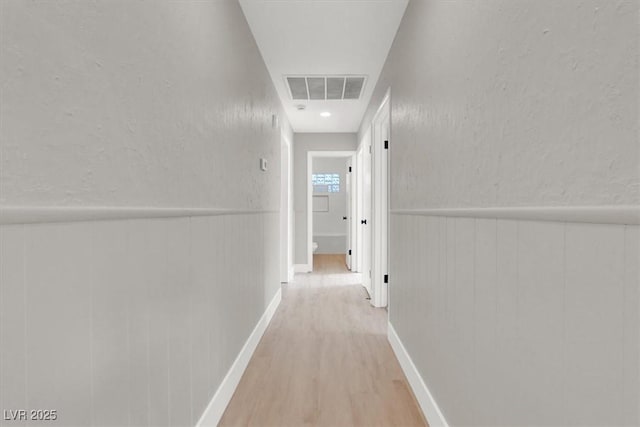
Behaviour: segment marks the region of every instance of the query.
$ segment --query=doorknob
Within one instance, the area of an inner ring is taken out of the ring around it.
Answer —
[[[347,217],[345,216],[342,217],[343,220],[347,220]]]
[[[364,220],[361,220],[361,224],[365,224],[366,225],[367,224],[367,220],[366,219],[362,219]]]

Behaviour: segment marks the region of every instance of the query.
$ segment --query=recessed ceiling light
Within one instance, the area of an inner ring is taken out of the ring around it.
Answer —
[[[331,116],[331,113],[329,112],[324,112],[320,113],[320,117],[321,116],[326,118]]]

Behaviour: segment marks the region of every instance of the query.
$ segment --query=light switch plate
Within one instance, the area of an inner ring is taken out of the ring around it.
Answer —
[[[262,171],[266,171],[267,169],[267,160],[265,158],[261,158],[260,161],[260,168]]]

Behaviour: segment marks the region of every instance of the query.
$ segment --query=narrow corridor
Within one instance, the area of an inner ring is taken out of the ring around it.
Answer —
[[[452,427],[640,427],[640,0],[0,0],[0,427],[292,427],[411,426]]]
[[[220,426],[243,425],[298,426],[302,425],[327,426],[361,425],[372,426],[422,426],[426,424],[387,339],[387,310],[373,308],[366,299],[366,292],[360,283],[360,275],[348,272],[344,265],[344,257],[333,255],[314,255],[315,273],[297,275],[294,282],[284,286],[282,303],[262,339],[221,421]]]

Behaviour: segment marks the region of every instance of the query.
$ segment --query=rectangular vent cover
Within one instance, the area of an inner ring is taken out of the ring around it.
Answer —
[[[308,99],[307,89],[306,84],[306,79],[304,78],[289,77],[287,79],[291,94],[293,99]]]
[[[364,86],[366,80],[366,76],[285,76],[292,100],[355,100],[360,99]]]

